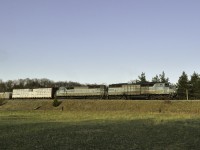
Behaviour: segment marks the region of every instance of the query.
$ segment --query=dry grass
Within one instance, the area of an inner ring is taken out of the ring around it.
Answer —
[[[61,104],[57,107],[52,107],[53,100],[8,100],[5,105],[0,106],[0,110],[34,110],[34,109],[39,107],[38,111],[39,110],[55,110],[72,111],[128,111],[142,113],[150,112],[155,113],[155,112],[162,113],[186,113],[199,114],[200,112],[200,101],[197,100],[193,101],[161,101],[153,100],[155,101],[135,100],[134,101],[128,100],[76,100],[63,100]]]

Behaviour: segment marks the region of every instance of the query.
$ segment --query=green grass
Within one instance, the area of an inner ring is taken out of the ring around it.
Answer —
[[[178,149],[182,150],[187,149],[199,149],[200,145],[200,116],[198,107],[200,102],[190,102],[184,101],[174,102],[167,104],[161,101],[154,101],[150,102],[142,101],[127,101],[126,103],[123,101],[74,101],[62,102],[61,105],[55,108],[52,106],[52,102],[36,101],[29,105],[25,102],[17,101],[14,106],[13,101],[9,101],[4,105],[0,106],[0,149],[8,149],[33,150],[37,149],[41,150],[58,149],[79,149],[83,150],[102,149],[120,149],[142,149],[159,149]],[[37,110],[32,109],[38,105],[42,105],[41,109]],[[18,109],[24,105],[28,107],[22,111]],[[61,111],[60,107],[64,107],[64,111]]]

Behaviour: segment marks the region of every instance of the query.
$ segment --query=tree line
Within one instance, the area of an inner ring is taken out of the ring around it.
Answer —
[[[188,98],[192,100],[199,99],[200,99],[200,74],[194,72],[189,79],[188,75],[184,72],[186,71],[183,71],[181,76],[179,77],[178,81],[174,86],[178,87],[177,88],[177,98],[180,99],[186,99]],[[164,70],[161,74],[157,75],[156,76],[152,78],[151,82],[162,82],[169,83],[169,78],[165,76]],[[141,83],[150,82],[148,81],[147,81],[146,77],[144,72],[143,71],[139,77],[138,75],[138,80],[135,81]]]
[[[51,80],[45,78],[41,79],[33,79],[25,78],[27,79],[10,80],[9,80],[5,82],[0,79],[0,92],[10,92],[14,89],[18,89],[35,88],[45,88],[60,87],[64,86],[65,87],[80,86],[81,84],[77,82],[67,81],[61,81],[55,82]]]
[[[200,76],[199,74],[195,72],[191,75],[190,79],[189,79],[187,74],[184,71],[181,76],[179,78],[177,85],[177,90],[178,88],[177,92],[180,99],[185,99],[186,92],[187,93],[188,93],[189,100],[190,99],[200,99]]]
[[[160,82],[169,83],[169,78],[165,76],[165,72],[163,71],[161,74],[157,75],[156,76],[152,78],[151,82]],[[146,78],[146,76],[144,72],[143,71],[139,77],[138,75],[138,79],[132,81],[132,82],[139,83],[144,83],[149,82]]]
[[[45,78],[41,79],[33,79],[25,78],[27,79],[9,80],[4,82],[4,81],[0,79],[0,92],[12,92],[13,89],[17,89],[34,88],[41,88],[60,87],[64,86],[65,87],[79,86],[83,85],[77,82],[67,81],[61,81],[55,82],[51,80]],[[182,75],[179,78],[177,82],[174,86],[175,86],[177,87],[177,91],[178,99],[186,99],[188,94],[189,99],[200,99],[200,74],[199,74],[195,72],[192,74],[190,78],[189,78],[187,74],[183,71]],[[140,73],[142,74],[138,76],[138,79],[129,81],[132,83],[137,83],[156,82],[162,82],[169,83],[169,79],[170,78],[166,77],[164,70],[162,73],[153,77],[151,81],[148,81],[144,72]]]

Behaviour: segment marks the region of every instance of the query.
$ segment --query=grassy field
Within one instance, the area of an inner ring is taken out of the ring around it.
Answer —
[[[21,149],[19,150],[36,149],[46,150],[53,149],[78,149],[82,150],[99,149],[127,149],[154,149],[164,149],[169,150],[174,149],[178,149],[182,150],[187,149],[199,149],[200,145],[200,101],[175,101],[171,102],[167,101],[89,101],[82,100],[76,101],[64,101],[56,108],[52,106],[52,101],[27,101],[7,101],[4,105],[0,106],[0,149]],[[39,107],[39,109],[35,110],[34,109]]]

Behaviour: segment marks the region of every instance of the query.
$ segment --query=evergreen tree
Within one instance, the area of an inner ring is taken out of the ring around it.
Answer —
[[[147,82],[145,73],[143,71],[139,77],[138,75],[139,81],[139,82],[143,83]]]
[[[188,90],[188,86],[189,88],[188,83],[189,83],[187,74],[183,71],[182,75],[179,77],[178,84],[177,83],[178,88],[177,93],[179,98],[182,99],[186,99],[186,90]]]
[[[152,78],[152,82],[161,82],[168,83],[169,82],[169,78],[165,77],[165,74],[163,70],[162,74],[159,74],[159,77],[157,74],[156,76]]]
[[[160,80],[157,74],[156,76],[152,78],[152,82],[160,82]]]
[[[190,89],[189,93],[192,99],[199,99],[200,97],[200,78],[199,74],[198,74],[195,72],[194,72],[191,77],[191,78],[190,82],[189,82],[191,86],[190,85]]]
[[[163,70],[162,74],[159,75],[160,79],[160,82],[168,83],[169,82],[169,78],[167,78],[166,79],[165,74]]]

